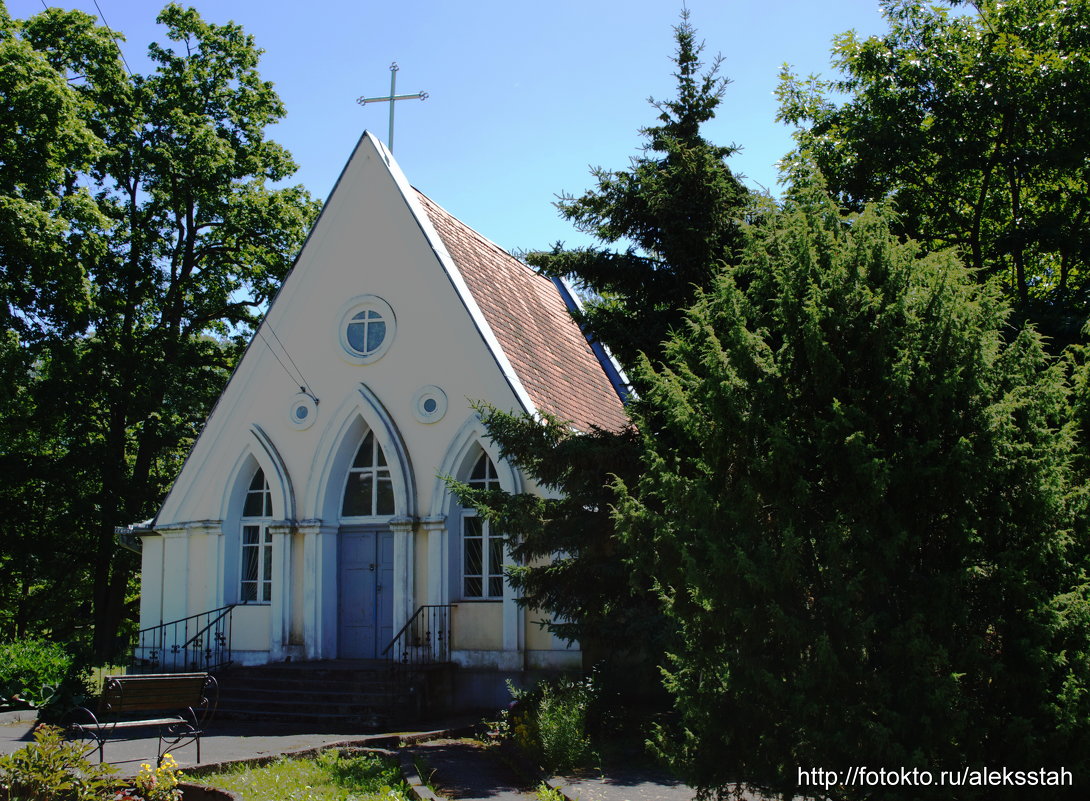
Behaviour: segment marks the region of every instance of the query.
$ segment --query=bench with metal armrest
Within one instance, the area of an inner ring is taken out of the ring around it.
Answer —
[[[204,726],[214,712],[218,698],[218,686],[214,677],[206,673],[178,673],[111,676],[105,677],[97,713],[81,706],[69,715],[68,734],[73,739],[87,738],[93,741],[99,752],[99,761],[103,762],[105,742],[109,739],[123,739],[134,729],[156,727],[159,731],[157,766],[161,761],[166,749],[196,743],[197,763],[200,764],[200,739]]]

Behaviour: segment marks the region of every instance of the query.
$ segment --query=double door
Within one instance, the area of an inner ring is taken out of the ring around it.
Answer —
[[[376,530],[348,531],[342,530],[339,535],[338,554],[338,657],[345,659],[367,659],[379,657],[392,638],[393,604],[393,535],[389,530]]]

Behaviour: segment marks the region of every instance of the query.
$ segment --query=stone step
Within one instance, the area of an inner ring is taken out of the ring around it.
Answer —
[[[219,681],[221,695],[237,691],[280,691],[302,693],[312,692],[349,694],[383,692],[391,688],[398,686],[398,682],[388,678],[364,681],[329,681],[280,680],[264,677],[256,678],[231,676],[224,678]]]
[[[220,693],[216,715],[225,719],[297,724],[318,724],[350,730],[366,730],[387,725],[410,709],[412,698],[390,672],[385,661],[369,661],[296,663],[234,668],[224,671],[217,677]]]
[[[364,692],[347,692],[311,690],[301,691],[290,689],[249,688],[238,687],[227,691],[221,691],[219,699],[221,705],[225,703],[244,704],[259,702],[276,703],[293,703],[302,705],[352,703],[383,704],[398,700],[404,693],[403,689],[394,687],[385,688]]]
[[[364,713],[333,713],[317,714],[310,712],[275,711],[256,709],[228,709],[217,710],[216,719],[236,721],[259,722],[274,725],[286,725],[301,729],[316,727],[331,732],[378,731],[390,727],[392,722],[401,717],[388,710],[377,710]]]
[[[266,699],[256,699],[252,701],[243,701],[231,700],[221,702],[217,707],[217,714],[224,709],[234,709],[241,712],[247,709],[255,709],[260,712],[323,716],[328,715],[359,715],[370,714],[378,709],[386,709],[396,707],[402,700],[391,696],[380,699],[345,699],[341,701],[330,701],[318,704],[295,701],[273,701]]]

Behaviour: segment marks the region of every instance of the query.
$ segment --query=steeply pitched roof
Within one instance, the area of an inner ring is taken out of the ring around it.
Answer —
[[[628,423],[620,397],[607,373],[614,369],[603,352],[597,355],[569,314],[565,300],[551,280],[540,275],[448,213],[420,191],[415,193],[525,390],[536,408],[571,422],[584,431],[593,426],[617,431]]]

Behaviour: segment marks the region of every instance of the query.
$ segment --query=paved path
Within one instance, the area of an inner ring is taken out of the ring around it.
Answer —
[[[310,731],[264,724],[229,721],[214,721],[201,741],[201,764],[230,762],[340,744],[365,746],[382,744],[391,740],[392,733],[380,734]],[[110,740],[105,745],[105,761],[112,763],[123,773],[136,773],[143,762],[155,762],[158,743],[155,729],[140,730],[147,735],[131,740]],[[31,718],[3,712],[0,716],[0,753],[11,753],[33,741],[33,732],[36,722]],[[474,722],[462,719],[429,724],[418,731],[397,733],[424,737],[430,732],[441,732]],[[177,749],[168,749],[179,765],[184,768],[196,765],[196,745],[190,744]],[[87,756],[92,762],[97,761],[97,753],[93,751]]]
[[[202,765],[251,759],[335,745],[385,746],[402,734],[422,739],[468,725],[476,721],[463,718],[426,724],[416,731],[380,734],[309,732],[261,724],[228,721],[214,722],[209,734],[202,738]],[[422,756],[425,766],[434,772],[431,780],[444,796],[461,801],[537,801],[534,783],[516,775],[513,769],[475,741],[448,738],[415,743],[410,750]],[[690,801],[693,797],[692,789],[650,769],[608,769],[603,773],[560,778],[561,791],[573,801]],[[154,762],[158,741],[154,735],[133,740],[107,742],[105,758],[124,774],[136,773],[141,762]],[[35,720],[27,714],[0,713],[0,753],[10,753],[31,742]],[[170,751],[182,768],[190,768],[197,762],[194,744]]]
[[[620,769],[611,769],[601,774],[576,777],[561,777],[553,782],[554,786],[561,782],[560,788],[566,797],[574,801],[691,801],[695,794],[691,788],[667,775],[651,769],[624,768]]]
[[[592,775],[560,777],[550,780],[550,784],[559,789],[569,801],[690,801],[695,798],[695,792],[691,787],[652,767],[612,767]],[[742,801],[772,801],[768,797],[746,791],[737,796]]]
[[[463,801],[527,801],[536,797],[532,783],[518,776],[490,750],[471,740],[439,739],[414,745],[411,752],[422,761],[422,769],[432,775],[421,777],[432,782],[440,796]]]
[[[461,801],[529,801],[536,798],[536,782],[518,775],[492,750],[475,741],[445,739],[422,743],[412,746],[412,754],[420,756],[426,769],[432,771],[431,781],[441,795]],[[695,794],[691,788],[652,768],[608,768],[604,771],[578,776],[561,777],[549,782],[572,801],[691,801]],[[757,799],[746,794],[743,799]]]

